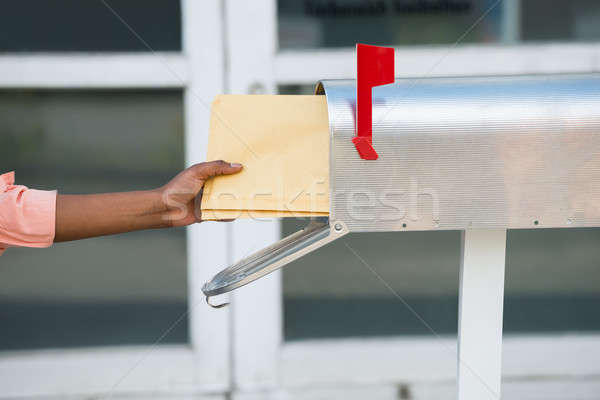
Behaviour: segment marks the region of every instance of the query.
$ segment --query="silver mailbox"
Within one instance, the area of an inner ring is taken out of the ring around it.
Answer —
[[[407,79],[373,89],[373,145],[380,157],[376,160],[362,160],[351,141],[355,134],[356,85],[354,81],[323,81],[318,84],[316,93],[327,97],[330,129],[330,219],[312,221],[305,229],[218,273],[203,289],[207,296],[223,293],[250,282],[349,232],[432,230],[459,230],[479,228],[556,228],[600,226],[600,75],[547,75],[541,76],[423,79]]]

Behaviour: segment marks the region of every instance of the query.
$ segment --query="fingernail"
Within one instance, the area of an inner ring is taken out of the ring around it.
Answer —
[[[242,164],[238,163],[230,163],[230,166],[233,168],[241,168],[242,166]]]

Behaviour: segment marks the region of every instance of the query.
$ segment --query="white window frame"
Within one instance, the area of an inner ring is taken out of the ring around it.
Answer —
[[[230,294],[231,307],[214,311],[206,305],[200,289],[203,282],[225,265],[279,238],[279,222],[239,221],[232,224],[201,224],[188,228],[188,263],[190,346],[135,346],[82,349],[0,352],[0,398],[34,396],[82,397],[106,393],[124,396],[224,399],[232,392],[236,398],[317,398],[328,397],[354,398],[397,398],[398,385],[409,385],[414,398],[454,398],[456,372],[456,337],[404,337],[284,342],[282,336],[282,292],[280,272]],[[186,164],[205,160],[209,115],[207,106],[218,93],[275,93],[278,85],[315,84],[319,79],[350,78],[355,75],[354,49],[277,51],[276,0],[218,0],[210,1],[182,0],[182,53],[109,54],[56,54],[0,55],[0,88],[175,88],[184,89]],[[585,44],[550,44],[423,46],[396,48],[396,77],[408,77],[600,72],[600,43]],[[506,335],[503,350],[504,394],[519,393],[529,384],[536,386],[535,394],[553,398],[557,387],[576,385],[584,394],[600,386],[593,378],[600,374],[600,335]],[[516,16],[515,0],[506,0],[513,6],[506,9]],[[549,383],[546,390],[535,384],[536,379]],[[507,34],[506,43],[519,39]]]

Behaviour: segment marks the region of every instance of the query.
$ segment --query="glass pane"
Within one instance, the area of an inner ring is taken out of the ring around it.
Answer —
[[[358,42],[381,45],[452,44],[460,38],[462,43],[485,42],[498,42],[501,38],[501,23],[503,4],[494,0],[314,0],[297,1],[293,0],[278,0],[279,45],[281,49],[298,48],[343,47],[352,46]]]
[[[458,289],[460,250],[460,232],[448,231],[443,232],[410,232],[351,234],[286,266],[283,270],[284,314],[284,335],[286,340],[317,338],[406,335],[431,335],[430,330],[409,310],[404,301],[439,334],[457,334]],[[283,234],[287,234],[300,228],[306,222],[289,219],[283,219]],[[390,286],[402,299],[397,298],[386,285]],[[353,251],[369,264],[365,266]]]
[[[548,2],[543,0],[522,0],[521,39],[525,41],[591,41],[600,39],[600,3],[596,0],[575,0],[555,2],[550,6]]]
[[[187,310],[185,230],[148,231],[56,244],[48,249],[9,248],[0,260],[0,349],[13,349],[153,343]],[[182,95],[177,91],[0,91],[0,171],[16,170],[17,183],[40,189],[57,189],[63,193],[91,193],[155,188],[163,184],[183,168]],[[160,343],[187,342],[187,321],[184,317]]]
[[[544,0],[518,0],[508,1],[486,0],[306,0],[301,2],[293,0],[278,0],[279,45],[281,49],[348,47],[358,42],[380,45],[409,45],[485,43],[521,41],[591,41],[600,39],[600,3],[596,0],[578,0],[553,2],[551,6]]]
[[[286,266],[283,271],[284,305],[284,332],[286,341],[313,338],[408,335],[431,335],[431,331],[412,313],[407,304],[439,334],[457,334],[457,322],[460,251],[460,231],[440,232],[409,232],[352,234],[340,241],[331,244]],[[600,229],[555,229],[551,230],[515,230],[508,233],[504,321],[504,333],[563,332],[600,331],[600,262]],[[288,234],[300,228],[306,222],[284,219],[283,234]],[[370,267],[365,266],[353,252],[357,253]],[[388,287],[398,294],[399,299]]]
[[[507,259],[505,293],[504,327],[506,332],[585,331],[600,331],[600,286],[600,228],[588,229],[561,229],[519,230],[509,231],[507,245]]]
[[[67,0],[20,0],[16,1],[3,2],[0,14],[0,52],[41,51],[150,51],[136,35],[143,39],[154,51],[181,51],[181,15],[180,2],[175,0]]]

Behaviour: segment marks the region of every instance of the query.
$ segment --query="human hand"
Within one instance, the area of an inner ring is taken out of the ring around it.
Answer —
[[[184,226],[201,221],[201,213],[200,209],[202,192],[205,182],[211,177],[236,173],[242,170],[242,164],[232,164],[222,161],[214,161],[193,165],[180,173],[164,186],[155,190],[113,193],[82,195],[56,194],[55,232],[54,241],[59,242],[147,229]]]
[[[208,179],[216,176],[234,174],[240,172],[243,168],[241,164],[227,162],[221,160],[196,164],[186,169],[173,178],[169,183],[159,189],[162,204],[165,208],[163,218],[169,225],[174,227],[185,226],[201,221],[201,212],[200,207],[203,187]]]

